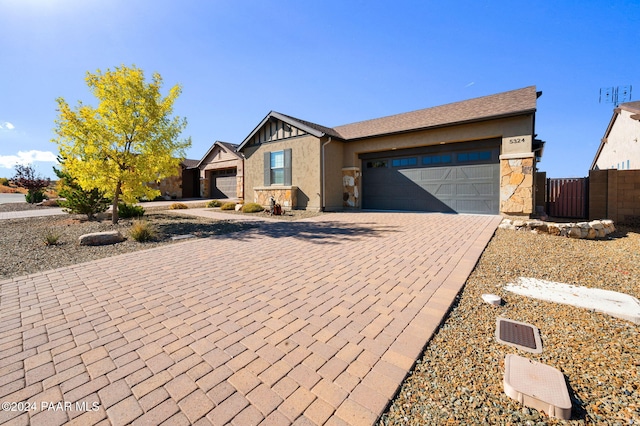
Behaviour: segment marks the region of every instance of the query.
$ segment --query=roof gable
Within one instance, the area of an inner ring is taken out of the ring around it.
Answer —
[[[310,134],[319,138],[326,134],[338,136],[332,129],[310,122],[273,111],[271,111],[245,139],[239,146],[237,150],[242,150],[245,146],[252,145],[258,145],[266,142],[270,142],[302,136]]]
[[[534,85],[526,88],[434,107],[335,127],[334,130],[347,140],[425,129],[501,117],[511,116],[534,112],[536,108],[536,101],[539,95]]]
[[[594,170],[605,145],[608,141],[611,132],[618,118],[621,114],[621,110],[624,110],[630,113],[630,117],[632,120],[636,120],[640,121],[640,101],[634,101],[621,104],[616,108],[614,108],[613,112],[612,117],[605,131],[605,133],[600,143],[591,165],[591,170]]]
[[[227,142],[215,141],[214,143],[198,163],[196,167],[200,168],[199,167],[206,162],[211,155],[217,149],[221,150],[230,154],[240,159],[243,157],[237,152],[238,145]]]

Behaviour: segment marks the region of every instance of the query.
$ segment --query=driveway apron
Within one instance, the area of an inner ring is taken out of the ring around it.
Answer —
[[[0,281],[0,401],[7,402],[0,413],[0,424],[115,424],[330,424],[371,425],[379,418],[446,314],[499,223],[499,216],[361,212],[329,214],[303,221],[266,223],[246,232],[183,242],[16,278]]]

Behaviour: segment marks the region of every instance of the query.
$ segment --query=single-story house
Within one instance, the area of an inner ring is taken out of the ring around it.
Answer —
[[[243,157],[236,151],[238,145],[226,142],[216,141],[198,163],[196,166],[199,170],[200,186],[200,195],[206,198],[243,198],[244,194],[243,169]]]
[[[244,157],[244,199],[266,205],[271,195],[286,208],[322,210],[368,209],[428,211],[489,214],[530,215],[534,210],[534,173],[545,143],[536,139],[535,118],[537,98],[542,94],[533,86],[525,88],[425,109],[334,127],[327,127],[274,111],[270,112],[240,144],[238,150]]]
[[[640,101],[636,101],[621,104],[615,108],[611,119],[600,144],[591,166],[591,170],[609,169],[628,170],[632,169],[636,170],[640,169]]]

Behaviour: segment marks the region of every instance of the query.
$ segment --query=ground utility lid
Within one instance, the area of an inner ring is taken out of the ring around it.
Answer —
[[[571,401],[563,373],[553,367],[513,354],[508,354],[505,359],[504,391],[508,396],[524,405],[544,412],[551,417],[567,420],[571,418]]]
[[[536,353],[542,353],[542,345],[538,328],[530,324],[499,317],[497,319],[495,336],[497,341],[504,344],[510,345],[527,352]]]

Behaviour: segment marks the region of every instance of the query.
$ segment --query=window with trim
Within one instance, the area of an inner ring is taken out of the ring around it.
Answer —
[[[270,154],[271,184],[284,184],[284,151],[279,151],[275,152],[271,152]]]
[[[283,149],[285,150],[264,153],[264,186],[275,185],[291,185],[291,149]]]

